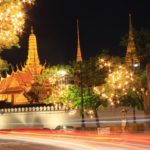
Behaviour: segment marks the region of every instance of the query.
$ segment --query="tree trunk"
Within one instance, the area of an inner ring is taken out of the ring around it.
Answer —
[[[136,114],[135,107],[133,107],[133,122],[136,123]]]
[[[96,109],[95,108],[94,112],[96,123],[98,129],[100,126],[98,114]]]

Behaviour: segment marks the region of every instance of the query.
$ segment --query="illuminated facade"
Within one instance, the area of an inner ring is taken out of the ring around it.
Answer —
[[[25,67],[22,69],[28,71],[32,74],[33,80],[38,76],[40,75],[43,68],[44,67],[40,64],[39,55],[38,57],[37,43],[35,34],[33,32],[33,27],[31,30],[31,33],[29,37],[29,40],[28,53],[27,61]]]
[[[140,65],[139,59],[136,53],[135,39],[134,38],[133,29],[132,25],[131,14],[129,14],[129,29],[128,42],[126,54],[125,58],[125,62],[128,66],[132,67],[130,66],[135,66],[135,67]]]
[[[18,68],[16,72],[12,71],[11,75],[7,75],[7,77],[5,78],[1,78],[0,85],[0,100],[5,100],[12,103],[13,104],[24,104],[28,102],[24,95],[23,96],[24,91],[28,91],[30,88],[32,83],[34,83],[37,76],[39,76],[44,68],[40,63],[40,62],[37,49],[37,43],[35,34],[33,33],[33,29],[31,29],[31,33],[29,37],[29,41],[28,54],[26,64],[20,71]]]

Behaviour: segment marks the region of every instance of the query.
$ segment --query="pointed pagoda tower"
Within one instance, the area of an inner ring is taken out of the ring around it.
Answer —
[[[132,25],[131,14],[129,14],[129,27],[128,42],[127,49],[125,58],[125,62],[128,66],[132,67],[131,66],[135,67],[134,66],[136,67],[140,65],[139,59],[136,53],[135,39],[134,38],[133,29]]]
[[[44,68],[45,67],[41,65],[40,62],[37,49],[37,43],[35,34],[33,32],[33,27],[31,30],[31,33],[29,37],[28,55],[27,58],[26,65],[20,70],[18,66],[16,66],[17,70],[15,71],[12,70],[12,71],[11,75],[7,75],[6,78],[2,79],[1,77],[0,86],[0,98],[1,100],[5,100],[6,98],[7,102],[11,102],[11,103],[16,105],[20,104],[24,104],[28,103],[28,101],[26,97],[24,95],[24,91],[29,91],[31,87],[32,84],[35,83],[37,75],[38,76],[39,76]]]
[[[77,52],[76,61],[78,62],[82,62],[82,56],[80,44],[80,39],[79,26],[79,21],[77,19]]]
[[[33,27],[31,27],[31,33],[29,37],[28,53],[26,64],[24,69],[28,71],[32,74],[33,79],[39,75],[41,74],[43,67],[40,63],[39,57],[38,55],[37,44],[36,37],[33,31]]]

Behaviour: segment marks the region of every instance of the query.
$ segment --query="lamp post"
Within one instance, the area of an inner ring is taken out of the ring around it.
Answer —
[[[83,90],[83,82],[82,67],[82,62],[79,62],[77,69],[79,81],[80,92],[81,106],[80,112],[81,114],[81,128],[84,129],[85,127],[85,122],[84,109],[84,105]]]
[[[134,62],[132,58],[132,71],[135,73],[137,70],[138,68],[139,70],[140,64],[139,62]],[[135,105],[133,108],[133,120],[135,124],[136,122],[136,118]]]
[[[85,122],[84,109],[84,104],[83,91],[83,85],[82,76],[82,72],[80,69],[80,89],[81,103],[81,116],[82,120],[81,121],[81,126],[83,130],[85,127]],[[80,68],[81,70],[81,66],[80,64]]]
[[[67,83],[64,82],[65,78],[65,77],[67,74],[66,70],[63,70],[63,69],[59,71],[60,81],[61,90],[62,90],[64,86],[63,85]]]

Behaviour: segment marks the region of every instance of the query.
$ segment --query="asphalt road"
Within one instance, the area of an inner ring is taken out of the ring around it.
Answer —
[[[56,146],[54,146],[42,144],[34,143],[22,141],[12,140],[8,140],[0,139],[0,150],[68,150],[65,148],[66,149]]]
[[[150,135],[133,134],[121,135],[112,136],[112,135],[105,136],[75,135],[55,134],[43,133],[39,133],[33,132],[35,133],[27,132],[29,133],[19,132],[8,132],[6,133],[0,133],[0,150],[150,150]]]

